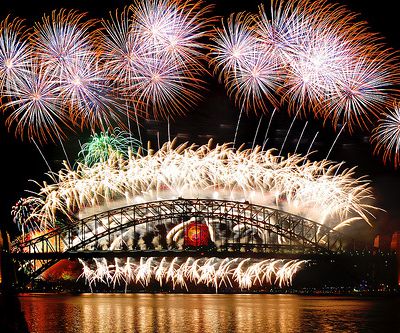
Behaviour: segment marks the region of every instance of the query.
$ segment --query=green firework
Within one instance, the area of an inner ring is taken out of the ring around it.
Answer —
[[[129,154],[130,149],[132,153],[136,153],[141,146],[141,142],[132,137],[129,133],[116,128],[113,132],[105,131],[107,132],[96,133],[92,135],[87,143],[83,144],[79,156],[81,156],[80,160],[87,165],[91,166],[99,162],[103,162],[109,158],[110,154],[118,154],[127,158]]]

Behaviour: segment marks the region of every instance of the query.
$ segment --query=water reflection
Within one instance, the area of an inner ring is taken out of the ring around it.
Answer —
[[[213,332],[346,332],[382,331],[386,328],[395,327],[400,302],[399,298],[383,299],[361,299],[345,297],[306,297],[294,295],[190,295],[168,294],[90,294],[77,296],[49,295],[24,295],[20,299],[31,332],[81,332],[85,333],[102,332],[192,332],[196,333]]]

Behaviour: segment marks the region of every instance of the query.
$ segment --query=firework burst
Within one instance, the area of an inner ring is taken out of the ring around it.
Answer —
[[[121,117],[124,107],[120,100],[114,95],[103,69],[99,64],[95,56],[91,55],[74,63],[60,78],[60,82],[59,86],[60,92],[60,98],[68,107],[71,119],[82,127],[87,126],[92,129],[98,127],[104,131],[115,122],[124,127]]]
[[[77,62],[93,53],[92,40],[90,30],[94,28],[95,20],[85,20],[87,14],[78,12],[74,10],[67,11],[63,9],[61,10],[52,12],[51,16],[45,15],[41,22],[36,22],[31,37],[31,41],[34,48],[34,53],[41,63],[55,71],[55,76],[61,75]]]
[[[37,198],[31,197],[26,198],[22,198],[18,200],[16,204],[12,207],[11,214],[13,218],[13,222],[17,225],[18,229],[21,231],[23,236],[28,233],[40,230],[40,221],[36,215],[37,209],[41,205]]]
[[[177,114],[181,114],[195,103],[202,96],[197,92],[203,89],[204,83],[199,76],[206,72],[204,64],[205,57],[202,51],[206,47],[201,40],[209,34],[207,27],[213,19],[207,19],[206,14],[211,10],[209,6],[202,7],[202,2],[159,0],[153,1],[137,2],[133,6],[126,8],[119,14],[118,12],[109,19],[102,22],[104,28],[101,32],[101,39],[103,40],[102,53],[106,70],[113,79],[118,93],[124,97],[128,102],[133,102],[136,110],[144,109],[147,117],[152,114],[156,117],[166,118]]]
[[[251,28],[252,16],[246,13],[240,13],[238,14],[231,14],[231,15],[223,25],[223,29],[217,29],[217,35],[214,39],[215,45],[211,53],[212,57],[211,62],[215,67],[216,72],[220,72],[219,78],[225,82],[240,69],[243,63],[246,63],[247,58],[253,55],[256,47],[256,38]]]
[[[137,32],[132,24],[132,19],[129,7],[125,8],[119,13],[118,11],[107,20],[102,20],[103,29],[99,31],[101,39],[101,56],[105,71],[115,86],[118,93],[125,92],[124,96],[128,97],[134,95],[131,85],[135,78],[139,76],[139,64],[145,60],[144,56],[148,53],[146,44],[140,42],[140,36]]]
[[[202,40],[210,34],[209,27],[212,20],[205,17],[210,10],[210,6],[202,7],[202,2],[161,0],[152,0],[144,2],[136,1],[135,5],[131,7],[133,20],[132,25],[135,32],[139,37],[139,42],[145,46],[145,53],[139,63],[138,75],[134,77],[130,86],[130,91],[137,91],[137,99],[143,102],[148,116],[151,110],[155,117],[166,118],[177,114],[181,114],[195,103],[202,96],[197,92],[203,90],[204,84],[200,76],[206,72],[204,64],[205,57],[202,51],[206,47]]]
[[[183,114],[184,110],[191,106],[202,97],[198,92],[202,90],[204,86],[202,80],[187,75],[187,71],[172,59],[168,57],[158,58],[157,53],[147,57],[145,61],[139,67],[140,74],[135,79],[132,85],[132,89],[138,92],[138,98],[145,106],[145,111],[147,116],[153,113],[155,117],[167,118],[179,114]]]
[[[13,86],[14,80],[26,74],[31,60],[31,50],[27,41],[26,34],[22,20],[18,19],[11,20],[8,16],[6,19],[0,22],[0,93],[4,93],[4,89],[9,89]]]
[[[240,108],[247,110],[263,110],[261,111],[267,110],[269,105],[273,105],[276,106],[278,102],[275,96],[275,92],[281,85],[281,72],[279,67],[267,56],[262,52],[255,51],[241,67],[236,76],[226,80],[228,93],[235,98]]]
[[[40,22],[36,22],[31,33],[24,32],[22,21],[6,19],[0,25],[0,88],[3,95],[10,100],[1,107],[11,113],[9,123],[16,123],[16,136],[26,132],[31,140],[37,138],[42,142],[46,141],[46,132],[52,140],[56,131],[60,139],[64,136],[61,127],[88,127],[93,130],[99,128],[103,131],[116,125],[125,128],[124,120],[127,116],[137,122],[142,110],[148,116],[168,118],[183,113],[200,99],[204,83],[200,76],[206,73],[205,41],[210,32],[213,19],[207,17],[212,7],[205,5],[201,1],[149,0],[144,2],[137,1],[135,5],[118,12],[107,20],[102,20],[102,27],[98,27],[97,20],[87,19],[86,14],[73,10],[59,10],[44,16]],[[39,83],[33,83],[32,76],[36,76]],[[43,115],[38,111],[43,107]]]
[[[395,56],[383,50],[379,57],[369,60],[361,58],[350,66],[342,68],[335,89],[330,92],[325,102],[322,114],[325,119],[331,119],[332,123],[336,127],[343,122],[348,124],[350,131],[355,127],[368,128],[379,115],[382,109],[394,103],[394,97],[397,93],[393,88],[396,81],[398,80],[397,75],[388,64],[394,60]]]
[[[307,0],[291,0],[286,2],[273,0],[269,14],[262,5],[257,15],[241,14],[231,16],[223,29],[219,30],[211,55],[214,66],[227,87],[228,92],[240,105],[244,104],[246,109],[267,109],[264,103],[266,99],[275,106],[278,99],[287,103],[289,112],[297,113],[299,109],[305,113],[312,112],[315,117],[331,120],[335,129],[345,122],[350,133],[356,127],[369,128],[381,109],[392,104],[397,92],[395,88],[399,81],[399,75],[395,62],[397,58],[396,53],[388,49],[377,34],[371,33],[365,23],[357,21],[356,15],[342,6],[331,4],[324,0],[313,1]],[[265,80],[242,80],[254,71],[254,58],[266,60],[270,67],[280,69],[275,73],[268,73],[269,84],[266,95]],[[263,91],[263,99],[259,98]]]
[[[280,78],[282,73],[274,60],[270,56],[271,51],[266,48],[261,48],[250,25],[253,21],[253,16],[244,13],[240,13],[236,15],[231,15],[222,29],[217,30],[216,44],[211,53],[214,58],[211,63],[215,66],[215,71],[220,72],[219,79],[225,83],[227,87],[229,95],[233,96],[240,108],[247,110],[260,110],[265,111],[268,107],[266,100],[273,105],[277,105],[277,101],[275,97],[275,91],[280,85]]]
[[[383,155],[383,160],[385,164],[391,160],[396,168],[400,165],[400,105],[396,104],[393,110],[389,111],[386,115],[379,120],[378,126],[374,129],[373,134],[371,140],[375,145],[374,153]]]
[[[13,109],[6,121],[9,128],[15,126],[15,133],[22,138],[26,135],[30,141],[37,138],[40,142],[46,142],[49,136],[52,140],[63,137],[63,130],[61,126],[69,127],[69,116],[61,109],[61,102],[59,98],[59,87],[53,80],[53,74],[50,69],[46,68],[36,63],[31,63],[29,69],[24,75],[14,79],[14,84],[9,87],[5,92],[5,96],[9,97],[9,101],[3,104],[4,109]]]
[[[208,15],[213,7],[209,5],[205,7],[203,1],[182,1],[160,0],[152,0],[147,2],[137,1],[132,7],[134,23],[143,39],[153,47],[161,54],[165,53],[170,56],[182,66],[188,68],[192,72],[197,72],[204,73],[204,67],[200,62],[201,59],[205,59],[203,51],[207,46],[202,40],[206,37],[210,37],[210,29],[211,25],[214,21],[213,17],[209,18]]]
[[[82,155],[84,164],[91,166],[96,163],[105,161],[113,154],[120,154],[126,158],[128,158],[130,152],[137,152],[140,147],[140,142],[134,138],[128,133],[115,128],[112,133],[106,132],[92,135],[89,141],[82,145],[82,149],[79,155]]]

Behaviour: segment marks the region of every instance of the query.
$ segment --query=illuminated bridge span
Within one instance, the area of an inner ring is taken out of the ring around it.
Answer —
[[[206,256],[223,257],[297,258],[315,255],[324,255],[344,250],[345,240],[342,234],[316,222],[276,209],[240,202],[205,199],[180,199],[142,203],[111,210],[78,220],[64,227],[57,228],[30,240],[12,243],[12,259],[28,279],[34,279],[61,259],[83,258],[146,257],[202,257]]]

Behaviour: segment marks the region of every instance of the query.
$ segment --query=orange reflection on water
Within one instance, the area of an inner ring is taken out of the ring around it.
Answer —
[[[389,315],[392,310],[398,308],[399,299],[394,299],[395,304],[377,303],[372,300],[347,297],[309,297],[293,295],[202,295],[174,294],[86,294],[78,296],[46,295],[26,295],[20,298],[23,310],[31,332],[80,332],[85,333],[104,332],[191,332],[195,333],[216,332],[329,332],[356,332],[374,325],[373,319],[379,318],[379,329],[383,329],[382,316]]]

